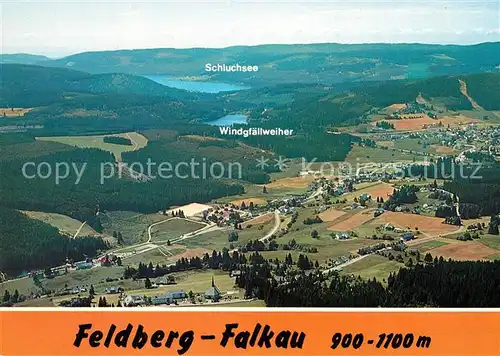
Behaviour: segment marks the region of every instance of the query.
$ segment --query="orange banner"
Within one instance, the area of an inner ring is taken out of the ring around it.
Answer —
[[[18,355],[135,355],[260,355],[387,355],[500,355],[500,312],[435,310],[406,311],[370,310],[281,310],[271,309],[254,311],[225,309],[182,310],[162,309],[147,310],[139,308],[134,310],[100,309],[83,310],[41,310],[3,309],[0,313],[0,356]]]

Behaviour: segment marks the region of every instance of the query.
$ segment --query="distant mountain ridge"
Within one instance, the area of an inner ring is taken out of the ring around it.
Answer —
[[[376,81],[395,79],[417,79],[435,76],[467,74],[485,72],[498,72],[500,53],[500,42],[489,42],[475,45],[383,44],[339,44],[333,43],[317,44],[238,46],[217,49],[213,48],[174,49],[166,48],[85,52],[54,60],[44,60],[38,64],[46,66],[70,68],[96,74],[101,73],[123,73],[140,75],[165,74],[176,76],[207,76],[212,80],[239,83],[254,86],[267,86],[272,84],[293,83],[313,83],[332,84],[345,82]],[[259,66],[259,72],[206,72],[204,66],[208,64],[228,64],[255,65]]]
[[[36,55],[24,53],[17,53],[15,54],[0,54],[0,63],[6,63],[29,64],[36,64],[48,61],[52,60],[51,59],[45,56],[41,55]]]
[[[16,64],[2,64],[0,68],[0,107],[19,107],[36,108],[25,115],[24,120],[31,124],[43,124],[49,132],[63,133],[89,131],[94,132],[117,131],[171,127],[177,125],[190,125],[236,112],[248,113],[251,121],[260,125],[292,127],[303,132],[313,132],[320,127],[331,127],[356,124],[373,108],[380,108],[393,104],[413,101],[420,95],[428,101],[436,100],[451,110],[472,110],[471,102],[461,93],[459,79],[466,82],[468,92],[477,103],[488,110],[500,110],[500,73],[483,73],[464,75],[444,76],[415,80],[394,80],[362,83],[356,82],[339,85],[283,84],[231,93],[203,94],[168,88],[143,77],[117,73],[103,74],[91,74],[70,69]]]

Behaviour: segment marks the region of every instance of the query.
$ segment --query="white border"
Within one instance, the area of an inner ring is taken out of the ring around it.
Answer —
[[[263,307],[168,307],[164,308],[158,307],[134,307],[130,308],[124,307],[99,307],[83,308],[61,307],[8,307],[6,308],[0,308],[0,312],[43,312],[71,312],[73,311],[80,312],[151,312],[223,312],[229,314],[242,312],[259,313],[263,312],[268,313],[276,312],[281,313],[285,312],[302,313],[323,312],[330,313],[404,313],[408,312],[425,313],[500,313],[500,308],[299,308],[293,307],[285,308]]]

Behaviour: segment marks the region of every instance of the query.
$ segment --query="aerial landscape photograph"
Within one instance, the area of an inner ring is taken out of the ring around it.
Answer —
[[[0,81],[0,307],[193,307],[285,307],[480,308],[500,306],[500,2],[495,1],[244,1],[231,0],[190,2],[150,1],[68,1],[5,2],[1,3]]]

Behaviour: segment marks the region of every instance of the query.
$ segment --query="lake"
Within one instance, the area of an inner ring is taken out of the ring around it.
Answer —
[[[201,81],[189,81],[176,79],[175,77],[170,77],[166,75],[146,75],[144,77],[154,81],[165,86],[190,91],[196,92],[211,93],[216,93],[230,91],[237,91],[242,90],[249,89],[249,87],[242,86],[230,83],[219,82]]]
[[[245,115],[239,114],[231,114],[222,117],[213,121],[207,122],[206,123],[206,124],[214,126],[231,126],[234,124],[247,124],[247,118]]]

